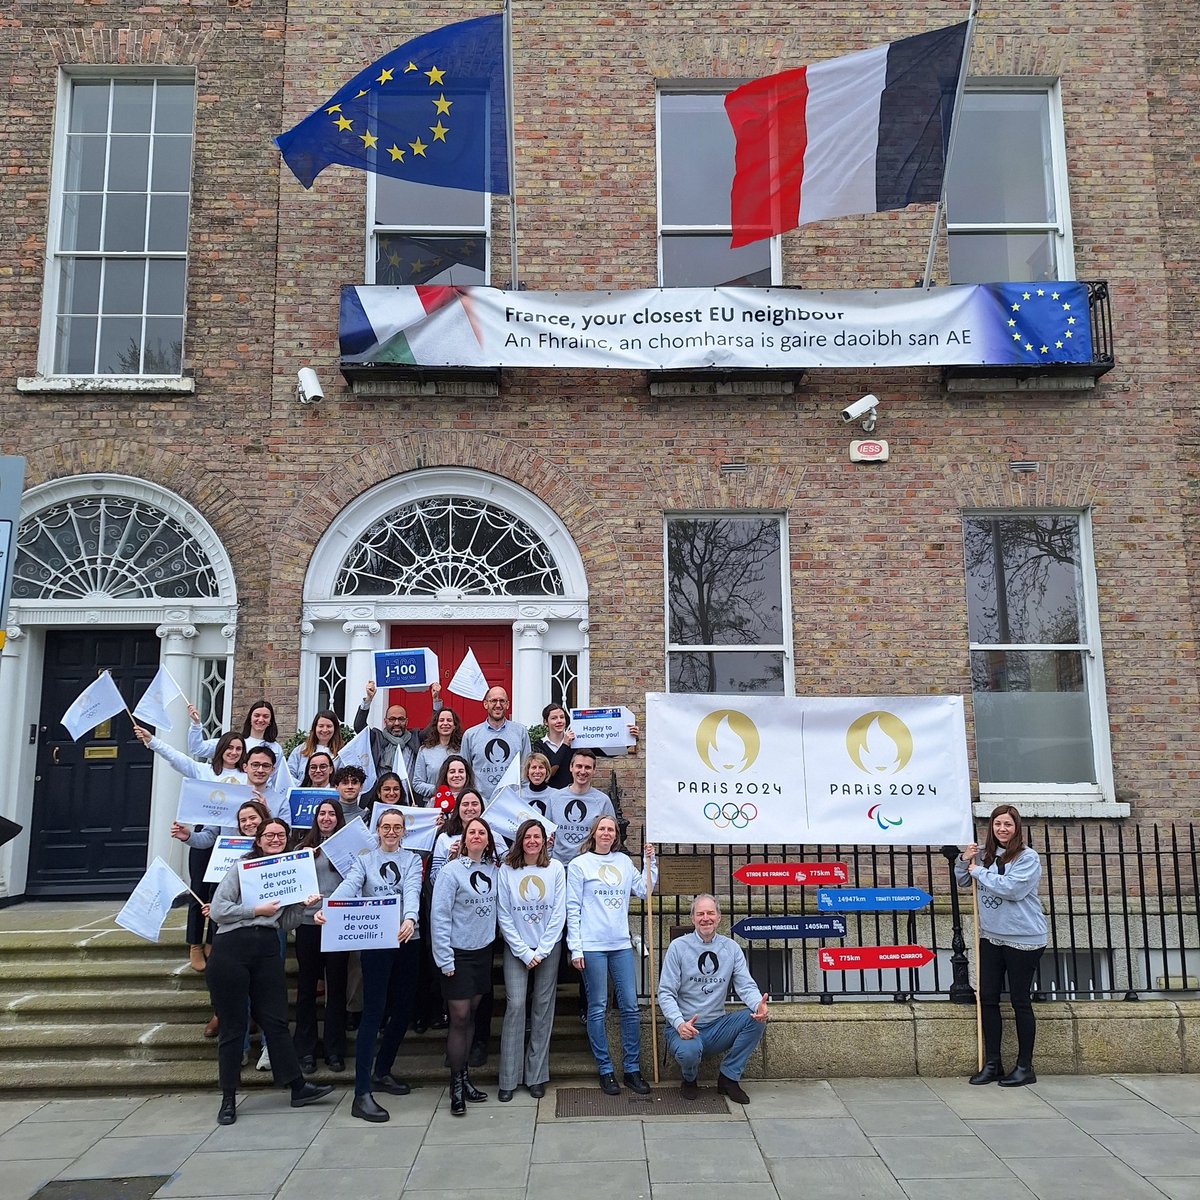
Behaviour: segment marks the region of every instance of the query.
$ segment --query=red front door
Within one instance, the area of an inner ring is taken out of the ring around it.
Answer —
[[[459,714],[465,729],[484,719],[483,702],[456,695],[446,689],[470,647],[473,651],[489,686],[504,686],[512,699],[512,626],[507,624],[395,624],[390,627],[390,646],[395,649],[429,647],[438,657],[443,704]],[[432,703],[429,691],[405,692],[400,689],[389,689],[388,704],[403,704],[407,711],[409,728],[420,729],[427,725],[432,715]]]

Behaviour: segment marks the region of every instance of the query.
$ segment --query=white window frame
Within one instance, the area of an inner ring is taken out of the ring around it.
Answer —
[[[1052,234],[1057,280],[1075,280],[1074,247],[1069,195],[1068,172],[1060,81],[1052,77],[1027,76],[997,78],[993,77],[968,78],[965,87],[966,94],[993,93],[1025,93],[1045,96],[1048,109],[1048,120],[1056,221],[1036,223],[991,223],[951,222],[947,216],[947,237],[961,233]]]
[[[725,95],[739,85],[740,81],[723,80],[718,82],[673,81],[670,85],[656,89],[655,141],[657,253],[657,276],[660,287],[680,286],[664,282],[663,244],[666,238],[675,235],[724,237],[727,241],[732,235],[732,223],[707,225],[677,225],[664,222],[662,184],[663,175],[662,158],[663,133],[662,116],[663,98],[667,96],[698,95]],[[780,234],[770,237],[769,255],[770,281],[769,286],[780,286],[782,279],[782,240]]]
[[[1116,803],[1100,625],[1096,573],[1093,552],[1090,510],[1041,507],[963,510],[962,523],[972,519],[1050,516],[1071,516],[1078,520],[1080,611],[1087,637],[1079,643],[991,643],[968,640],[968,660],[971,653],[1000,650],[1023,651],[1079,651],[1083,663],[1096,783],[999,783],[980,780],[977,812],[985,816],[997,803],[1014,802],[1025,816],[1128,816],[1128,805]],[[1079,806],[1089,804],[1093,806],[1085,810]]]
[[[188,202],[188,243],[191,237],[196,143],[195,101],[196,73],[191,69],[106,67],[59,69],[52,139],[52,159],[41,322],[37,368],[41,377],[55,380],[145,381],[182,379],[187,361],[187,335],[188,317],[187,270],[190,252],[146,252],[135,257],[181,258],[185,265],[183,348],[179,372],[168,374],[67,374],[55,370],[57,307],[63,257],[61,246],[63,187],[66,171],[67,141],[72,84],[77,81],[117,80],[123,79],[189,81],[193,85],[192,168],[189,177]]]
[[[664,690],[669,693],[671,688],[670,655],[674,653],[706,652],[711,651],[719,653],[755,652],[783,653],[783,696],[793,696],[795,689],[792,640],[793,629],[791,603],[790,550],[787,514],[769,510],[684,510],[664,513],[663,524],[664,638]],[[781,620],[783,639],[780,643],[726,644],[688,644],[672,642],[670,638],[671,608],[671,593],[669,555],[669,528],[672,520],[771,519],[777,522],[780,534],[780,548]]]
[[[492,192],[482,192],[483,221],[478,227],[463,224],[443,225],[413,223],[389,224],[375,222],[378,176],[373,172],[367,172],[365,235],[365,265],[364,278],[367,285],[376,284],[376,240],[379,235],[395,234],[420,238],[481,237],[484,241],[484,280],[480,286],[491,286],[492,234]]]

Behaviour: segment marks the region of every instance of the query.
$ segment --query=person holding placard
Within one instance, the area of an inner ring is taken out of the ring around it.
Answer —
[[[306,909],[302,920],[295,930],[294,942],[298,971],[296,990],[294,1045],[304,1074],[311,1074],[316,1070],[318,982],[325,980],[324,1028],[322,1040],[326,1064],[335,1072],[345,1071],[348,954],[321,952],[321,930],[315,919],[321,907],[319,903]],[[320,848],[325,839],[346,826],[342,805],[335,800],[322,800],[315,810],[312,826],[296,846],[313,850],[319,892],[323,898],[330,896],[344,879]]]
[[[423,732],[412,776],[412,786],[421,803],[428,803],[436,789],[438,776],[442,766],[448,756],[460,750],[463,734],[461,720],[455,712],[447,707],[434,712],[429,724]]]
[[[303,788],[330,788],[334,768],[334,760],[332,755],[324,749],[315,751],[304,761],[304,769],[299,786]]]
[[[418,855],[401,847],[405,832],[405,817],[397,809],[382,810],[376,828],[378,848],[360,855],[341,884],[330,894],[330,899],[397,896],[404,905],[396,948],[364,949],[360,955],[363,985],[363,1009],[356,1039],[355,1097],[351,1112],[354,1117],[371,1122],[386,1122],[391,1115],[373,1098],[375,1088],[399,1096],[408,1095],[411,1087],[391,1073],[410,1021],[418,975],[419,936],[418,921],[422,868]],[[377,1055],[374,1043],[382,1021],[383,1030]],[[317,916],[317,924],[325,923],[322,915]]]
[[[402,704],[391,704],[385,710],[383,728],[370,727],[369,741],[376,777],[386,771],[397,771],[401,764],[411,779],[420,743],[420,734],[415,730],[408,730],[407,712]],[[377,691],[375,680],[367,680],[364,697],[355,714],[352,727],[356,735],[366,728],[369,710]],[[435,695],[434,706],[436,710],[439,706]],[[398,755],[403,758],[403,764],[397,759]]]
[[[233,863],[213,897],[210,913],[218,928],[206,980],[220,1024],[218,1068],[222,1100],[218,1115],[218,1124],[232,1125],[237,1119],[236,1095],[240,1081],[243,1047],[251,1009],[268,1045],[276,1085],[291,1087],[291,1107],[302,1107],[330,1094],[332,1085],[319,1086],[305,1081],[288,1028],[287,987],[284,964],[279,952],[279,931],[295,927],[303,918],[305,904],[281,905],[273,899],[251,906],[242,900],[242,863]],[[284,853],[291,835],[287,823],[271,817],[259,827],[248,860]],[[306,902],[317,903],[321,897],[313,895]]]
[[[498,1100],[509,1102],[522,1078],[534,1099],[542,1098],[549,1075],[549,1045],[554,1019],[561,937],[566,918],[566,875],[561,863],[550,859],[544,827],[534,818],[520,824],[498,877],[498,923],[506,945],[502,955],[506,1001],[505,1019],[502,1025]],[[531,987],[533,1000],[527,1046],[525,1033],[526,995]]]
[[[956,881],[962,890],[974,884],[978,890],[978,988],[984,1048],[984,1065],[967,1082],[980,1086],[997,1080],[1001,1087],[1020,1087],[1037,1082],[1032,1061],[1037,1024],[1031,999],[1032,982],[1048,939],[1048,928],[1038,889],[1042,871],[1039,854],[1027,845],[1019,812],[1013,805],[1001,804],[992,810],[984,846],[967,845],[955,863]],[[1006,980],[1016,1026],[1018,1048],[1014,1069],[1006,1074],[1001,1064],[1002,1024],[999,999]]]
[[[546,727],[546,734],[532,745],[532,750],[544,756],[548,763],[550,772],[548,786],[556,790],[568,787],[572,781],[569,768],[575,733],[569,728],[570,718],[567,710],[562,704],[552,703],[545,706],[542,712],[542,720]]]
[[[450,1022],[447,1040],[447,1059],[451,1072],[450,1095],[452,1116],[463,1116],[467,1102],[486,1102],[487,1094],[475,1088],[468,1077],[468,1053],[475,1036],[475,1017],[484,993],[491,988],[492,947],[497,932],[497,906],[496,899],[498,864],[494,838],[486,822],[478,817],[466,819],[462,836],[463,853],[446,864],[435,882],[431,912],[431,923],[435,963],[442,974],[442,987],[449,1011]]]
[[[503,777],[514,754],[521,760],[532,751],[527,729],[524,725],[508,719],[509,699],[506,690],[499,686],[493,686],[486,692],[483,703],[487,719],[465,731],[462,742],[462,754],[471,764],[477,784],[485,800],[489,798]]]
[[[293,780],[306,776],[305,762],[315,751],[320,750],[328,754],[332,768],[332,762],[344,744],[340,722],[336,714],[330,710],[321,710],[315,716],[305,740],[294,748],[287,761]],[[324,784],[314,784],[310,786],[327,786]]]
[[[567,866],[567,937],[572,964],[586,979],[588,1037],[600,1077],[600,1086],[608,1096],[621,1093],[610,1056],[605,1024],[608,998],[608,981],[611,977],[620,1018],[624,1086],[641,1095],[651,1092],[640,1071],[640,1029],[635,980],[635,963],[629,928],[630,896],[647,897],[645,870],[639,870],[627,855],[616,850],[618,830],[615,818],[607,815],[597,818],[579,853]],[[652,844],[644,844],[643,859],[656,883],[658,873]]]

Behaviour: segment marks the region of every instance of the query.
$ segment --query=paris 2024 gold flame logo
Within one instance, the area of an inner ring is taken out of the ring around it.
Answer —
[[[894,714],[883,710],[873,710],[862,715],[849,726],[846,736],[846,748],[851,761],[862,771],[872,777],[893,775],[904,769],[913,755],[913,737],[906,724]],[[882,830],[903,825],[903,817],[892,818],[884,814],[882,804],[874,804],[867,810],[867,819],[875,822]]]
[[[710,713],[700,721],[696,731],[695,742],[698,756],[709,769],[719,774],[738,774],[747,771],[757,758],[760,750],[760,736],[754,722],[741,711],[722,709]]]
[[[521,900],[527,902],[539,902],[545,899],[545,886],[541,879],[534,875],[526,875],[519,881],[518,892]]]

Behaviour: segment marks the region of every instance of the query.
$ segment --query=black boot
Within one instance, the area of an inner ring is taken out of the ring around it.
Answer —
[[[469,1069],[464,1069],[462,1073],[463,1087],[465,1097],[467,1101],[474,1103],[485,1102],[488,1098],[488,1094],[474,1087],[469,1077]]]
[[[994,1059],[988,1059],[980,1070],[969,1078],[968,1082],[973,1085],[982,1085],[989,1084],[998,1080],[1004,1075],[1004,1070],[998,1057]]]
[[[352,1105],[351,1115],[356,1118],[375,1123],[387,1122],[390,1118],[389,1112],[376,1102],[372,1093],[365,1093],[361,1095],[356,1095]]]
[[[1017,1063],[1012,1072],[1000,1079],[999,1086],[1004,1087],[1016,1087],[1025,1086],[1036,1082],[1037,1078],[1032,1066],[1027,1066]]]
[[[465,1116],[466,1108],[466,1100],[464,1092],[465,1071],[451,1073],[450,1094],[450,1108],[453,1116]]]
[[[232,1091],[224,1091],[217,1119],[219,1125],[231,1125],[236,1122],[237,1115],[236,1110],[236,1093]]]

